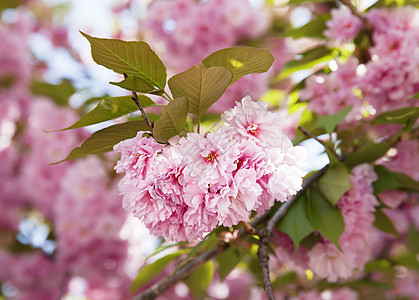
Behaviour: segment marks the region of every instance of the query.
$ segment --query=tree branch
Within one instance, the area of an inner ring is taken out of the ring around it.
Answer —
[[[329,166],[328,164],[320,170],[316,172],[305,180],[300,191],[295,195],[281,205],[281,206],[267,222],[266,228],[260,238],[258,253],[258,258],[260,267],[262,272],[263,284],[264,289],[267,295],[269,300],[275,300],[275,296],[274,296],[270,278],[268,249],[271,237],[272,237],[274,227],[279,220],[284,217],[288,210],[292,205],[307,189],[309,187],[322,176],[323,176]]]
[[[149,128],[152,134],[153,130],[152,126],[145,112],[140,103],[138,96],[136,92],[132,92],[133,96],[134,97],[131,97],[136,104],[139,109],[141,113],[142,117],[146,123]]]

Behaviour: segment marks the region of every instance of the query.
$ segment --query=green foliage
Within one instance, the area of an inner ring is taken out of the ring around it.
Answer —
[[[385,112],[377,116],[371,123],[372,124],[405,124],[411,119],[412,119],[416,120],[419,116],[419,107],[406,107],[401,109],[390,111]]]
[[[53,163],[55,164],[77,158],[87,155],[92,154],[100,154],[105,153],[112,150],[113,146],[123,140],[135,137],[138,131],[145,131],[149,130],[147,126],[144,121],[131,121],[124,123],[120,124],[112,125],[101,130],[95,132],[87,139],[83,143],[80,147],[74,148],[66,158],[60,161]]]
[[[183,249],[173,253],[169,254],[142,268],[136,277],[133,281],[130,288],[130,293],[134,293],[137,291],[157,275],[166,268],[168,264],[188,252],[188,249]]]
[[[307,208],[308,214],[308,218],[313,229],[319,231],[320,233],[331,241],[341,250],[339,243],[339,236],[343,233],[344,229],[344,222],[343,217],[339,208],[330,204],[327,200],[320,192],[315,189],[310,189],[308,195]]]
[[[64,80],[58,84],[52,84],[44,82],[34,80],[31,84],[31,91],[35,94],[45,96],[51,98],[57,105],[62,106],[68,106],[68,100],[76,91],[72,84],[68,81]]]
[[[0,3],[0,12],[5,9],[9,9],[16,8],[21,5],[22,5],[23,1],[21,0],[1,0]]]
[[[298,59],[288,62],[284,67],[280,75],[275,80],[279,81],[288,77],[295,72],[307,69],[311,69],[320,63],[327,62],[333,59],[334,57],[331,50],[324,46],[320,46],[313,49],[307,51],[300,55]]]
[[[82,32],[80,33],[90,42],[92,51],[92,56],[95,62],[105,67],[113,70],[117,73],[129,75],[127,77],[134,76],[139,77],[145,82],[158,89],[164,89],[166,82],[166,68],[160,59],[150,47],[147,43],[139,41],[135,42],[130,42],[114,39],[105,39],[92,37]]]
[[[157,90],[149,83],[141,78],[137,76],[128,76],[130,77],[126,77],[123,81],[119,82],[111,82],[109,83],[120,87],[122,87],[121,88],[135,92],[144,93],[153,93],[160,90]]]
[[[72,129],[79,128],[107,121],[129,114],[138,110],[138,108],[135,103],[130,96],[123,96],[119,97],[107,97],[101,100],[99,104],[95,108],[72,125],[61,130],[67,130]],[[149,98],[140,94],[139,100],[143,108],[153,106],[154,102]]]
[[[294,283],[297,281],[297,274],[293,272],[288,272],[290,273],[286,273],[286,274],[276,278],[272,281],[272,288],[274,289],[287,284]]]
[[[185,282],[188,286],[191,292],[194,296],[194,297],[198,299],[200,297],[211,282],[213,278],[214,274],[214,265],[212,261],[210,260],[205,263],[205,264],[194,271]]]
[[[302,240],[312,232],[313,228],[308,218],[307,209],[307,195],[303,193],[289,209],[285,216],[281,219],[277,225],[277,229],[285,233],[293,240],[294,246],[296,253],[298,250],[299,244],[301,240]]]
[[[285,31],[283,35],[291,37],[295,39],[300,38],[309,37],[325,39],[324,34],[323,36],[323,31],[327,29],[326,25],[326,21],[331,18],[330,17],[329,15],[317,15],[315,19],[309,22],[301,27],[292,29]]]
[[[348,167],[352,168],[357,165],[367,162],[374,162],[385,154],[390,148],[390,144],[386,142],[378,143],[373,143],[371,142],[353,152],[348,154],[344,162]]]
[[[231,271],[236,267],[238,263],[240,263],[248,252],[248,249],[242,248],[230,247],[229,249],[217,256],[218,270],[218,272],[221,278],[221,280],[224,280]]]
[[[352,187],[349,180],[349,174],[345,166],[341,164],[337,164],[329,167],[326,173],[320,178],[319,183],[319,189],[321,192],[332,205],[336,205],[336,204],[343,194]]]
[[[353,106],[349,106],[347,107],[346,107],[340,111],[334,114],[325,116],[319,116],[317,120],[316,127],[325,128],[327,133],[331,134],[339,123],[346,117],[351,110]]]
[[[170,88],[174,97],[176,98],[186,96],[189,103],[189,112],[198,116],[203,115],[221,96],[227,88],[231,81],[232,77],[232,72],[223,67],[212,67],[207,69],[202,63],[198,66],[194,66],[186,71],[173,76],[168,82]]]
[[[262,49],[250,47],[230,47],[232,48],[227,48],[214,52],[202,61],[204,65],[208,68],[216,66],[228,68],[233,74],[231,84],[232,84],[245,75],[253,73],[262,73],[267,71],[271,66],[274,60],[273,56],[268,49]]]
[[[377,209],[375,213],[375,217],[374,226],[384,232],[398,236],[398,233],[393,223],[389,217],[380,209]]]
[[[378,178],[373,184],[375,194],[379,194],[387,190],[400,189],[413,192],[419,192],[419,182],[414,180],[408,176],[402,173],[394,172],[389,171],[386,167],[379,165],[375,166],[375,173],[377,174]]]
[[[188,101],[186,97],[179,97],[170,102],[167,106],[163,108],[162,116],[154,125],[153,133],[154,137],[158,142],[165,143],[172,137],[176,135],[180,135],[184,131],[188,110]]]

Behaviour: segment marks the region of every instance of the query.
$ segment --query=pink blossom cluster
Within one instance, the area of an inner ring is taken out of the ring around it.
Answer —
[[[310,76],[306,81],[306,88],[299,93],[302,100],[311,100],[308,104],[309,109],[320,115],[328,115],[336,113],[348,106],[352,106],[353,107],[350,113],[346,116],[345,120],[348,122],[352,122],[361,119],[363,103],[359,96],[355,92],[355,88],[358,84],[358,78],[356,73],[358,65],[357,60],[353,58],[348,60],[345,64],[339,65],[337,70],[328,74],[316,75]]]
[[[350,181],[352,188],[343,195],[339,200],[337,204],[342,213],[344,219],[345,227],[344,231],[339,239],[339,244],[342,248],[342,252],[330,241],[324,238],[311,249],[308,254],[309,260],[308,265],[312,271],[321,277],[333,282],[339,279],[346,279],[353,274],[356,269],[363,269],[364,265],[371,257],[369,244],[373,230],[373,226],[375,206],[379,204],[373,193],[372,183],[378,178],[373,170],[372,166],[367,164],[363,164],[354,168],[350,177]]]
[[[169,1],[160,0],[152,2],[146,23],[151,35],[147,39],[162,56],[165,65],[176,71],[183,71],[198,63],[211,53],[223,48],[234,46],[240,39],[255,38],[261,35],[267,30],[270,20],[270,14],[262,8],[247,0],[211,0],[203,2],[188,0],[181,0]],[[233,84],[212,108],[212,112],[220,113],[234,106],[236,100],[248,95],[258,99],[267,89],[269,76],[265,74],[252,74],[244,77]],[[281,47],[281,55],[286,51],[285,47]]]
[[[327,29],[324,33],[326,37],[330,38],[339,42],[348,42],[357,36],[357,35],[363,26],[362,21],[357,17],[353,15],[348,7],[343,5],[336,9],[331,10],[332,19],[326,22]]]
[[[60,295],[60,291],[64,274],[58,265],[53,262],[50,258],[39,252],[23,255],[19,255],[4,251],[0,251],[0,264],[3,268],[0,268],[0,279],[4,284],[10,288],[16,289],[13,293],[15,294],[13,298],[17,300],[36,299],[58,299]]]
[[[164,60],[168,66],[178,71],[186,69],[197,63],[216,50],[232,46],[240,39],[257,37],[265,31],[269,25],[270,15],[260,7],[253,7],[249,0],[211,0],[201,3],[191,0],[184,0],[166,1],[160,0],[154,2],[150,7],[146,24],[151,33],[151,39],[164,45]]]
[[[124,141],[114,147],[115,152],[121,153],[121,158],[114,169],[119,173],[126,173],[120,184],[120,190],[123,195],[123,207],[135,216],[142,220],[151,233],[163,237],[168,240],[182,241],[199,239],[219,225],[230,226],[236,225],[241,221],[248,222],[252,211],[260,213],[271,207],[275,200],[283,202],[301,188],[303,172],[297,165],[306,158],[304,150],[299,147],[293,147],[291,142],[281,131],[282,117],[267,110],[267,103],[251,101],[248,97],[241,100],[235,107],[222,114],[222,120],[226,126],[204,136],[197,133],[190,133],[167,146],[156,142],[153,138],[144,136],[145,132],[139,132],[135,138]]]
[[[399,8],[391,8],[373,9],[367,15],[367,19],[374,29],[372,35],[373,45],[369,50],[372,59],[364,64],[360,64],[354,59],[350,59],[336,70],[327,75],[318,76],[313,74],[306,82],[308,87],[302,91],[301,98],[305,100],[311,99],[309,106],[312,110],[321,115],[327,115],[335,113],[341,108],[347,106],[354,106],[351,113],[346,119],[347,123],[358,120],[363,116],[368,116],[404,107],[418,105],[412,95],[419,91],[419,44],[418,23],[416,22],[417,10],[410,7],[403,7]],[[331,27],[333,21],[341,22],[337,15],[338,11],[334,11]],[[332,26],[327,33],[331,34],[332,30],[339,28],[338,26]],[[340,8],[339,13],[343,14],[346,9]],[[339,75],[343,72],[344,78]]]
[[[371,165],[364,164],[354,167],[350,176],[350,181],[352,188],[345,193],[338,201],[337,206],[341,211],[344,219],[344,231],[339,239],[339,244],[342,250],[341,252],[331,241],[324,237],[321,237],[320,241],[309,250],[301,244],[296,253],[294,247],[292,240],[286,234],[276,231],[272,240],[276,248],[277,257],[280,264],[300,274],[304,274],[306,269],[310,269],[321,278],[325,278],[329,281],[334,282],[340,279],[346,279],[353,275],[356,269],[362,270],[365,264],[371,257],[371,246],[370,241],[374,232],[373,230],[374,212],[378,202],[373,193],[372,182],[378,179]]]
[[[292,297],[289,299],[294,300],[329,300],[327,299],[334,300],[357,300],[358,298],[358,293],[353,290],[349,288],[343,287],[345,288],[325,290],[321,292],[314,290],[299,293],[296,297]]]
[[[127,254],[127,242],[120,239],[119,234],[127,216],[120,205],[117,187],[108,181],[105,168],[98,158],[92,157],[77,162],[68,168],[61,178],[60,183],[61,190],[56,199],[57,203],[54,208],[54,228],[57,235],[57,261],[66,266],[66,270],[74,275],[83,276],[87,278],[98,276],[94,273],[100,274],[103,279],[123,272],[122,268]]]

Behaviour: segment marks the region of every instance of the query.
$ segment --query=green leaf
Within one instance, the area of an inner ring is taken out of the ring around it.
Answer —
[[[385,259],[378,259],[366,263],[364,270],[367,272],[384,272],[393,274],[394,272],[393,266],[389,260]]]
[[[162,108],[162,115],[160,119],[154,124],[153,135],[158,142],[165,143],[172,137],[176,135],[180,135],[184,129],[186,122],[187,115],[188,111],[188,101],[186,97],[179,97],[170,102],[167,106]]]
[[[416,230],[414,226],[412,226],[409,231],[407,235],[407,244],[410,252],[415,256],[417,256],[419,253],[419,241],[418,236],[419,232]]]
[[[0,3],[0,11],[5,9],[9,9],[16,8],[24,3],[23,2],[22,0],[1,0]]]
[[[379,165],[375,166],[375,172],[379,178],[373,184],[375,194],[379,194],[384,191],[388,190],[399,189],[414,192],[419,192],[419,182],[406,175],[402,173],[394,172],[389,171],[386,167]]]
[[[284,31],[283,35],[291,37],[295,39],[299,38],[310,37],[326,39],[325,38],[324,34],[323,36],[323,31],[327,29],[326,22],[329,18],[330,20],[330,15],[317,15],[317,17],[313,20],[302,26],[298,28],[294,28],[289,30]]]
[[[416,181],[410,177],[403,173],[395,172],[393,172],[393,174],[400,185],[400,188],[406,190],[414,192],[419,192],[419,181]]]
[[[72,125],[61,130],[66,130],[84,127],[95,124],[114,119],[128,114],[139,110],[135,103],[130,96],[122,96],[120,97],[107,97],[101,100],[99,104],[92,110]],[[154,102],[149,98],[140,94],[138,97],[143,108],[153,106]]]
[[[155,87],[154,87],[150,84],[144,80],[137,76],[127,76],[123,81],[119,82],[111,82],[109,83],[120,87],[127,90],[140,93],[151,93],[156,91]]]
[[[148,282],[166,268],[169,263],[176,259],[180,256],[186,253],[190,249],[183,249],[177,252],[169,254],[142,268],[136,277],[133,281],[130,288],[130,292],[133,293],[137,291]]]
[[[296,201],[289,209],[284,218],[280,220],[277,226],[277,229],[285,233],[292,239],[294,244],[295,252],[297,252],[300,241],[310,234],[313,230],[308,218],[307,211],[307,198],[306,194],[302,194]]]
[[[76,91],[72,84],[69,81],[65,80],[58,84],[52,84],[38,81],[34,80],[31,84],[31,90],[34,94],[46,96],[54,100],[55,103],[60,106],[67,106],[69,98],[73,95]]]
[[[231,271],[235,268],[237,264],[241,262],[244,257],[249,251],[248,249],[239,249],[234,247],[230,247],[230,248],[219,255],[217,257],[218,269],[219,275],[220,273],[221,280],[224,280]]]
[[[267,71],[271,66],[274,60],[274,58],[268,49],[262,49],[250,47],[230,47],[232,48],[227,48],[214,52],[202,61],[204,65],[208,68],[216,66],[228,68],[233,74],[233,76],[230,84],[232,84],[245,75],[253,73],[262,73]]]
[[[380,209],[377,209],[375,213],[375,217],[374,226],[384,232],[398,236],[399,235],[393,223],[389,217]]]
[[[390,144],[385,142],[380,143],[369,143],[362,147],[356,151],[348,154],[344,162],[348,167],[352,168],[357,165],[367,162],[373,162],[383,156],[390,148]]]
[[[159,89],[164,89],[166,82],[166,68],[160,59],[150,47],[147,43],[139,41],[131,42],[114,39],[105,39],[92,37],[82,32],[80,33],[90,42],[92,51],[92,56],[95,62],[118,73],[130,76],[137,76],[150,85]]]
[[[377,195],[386,190],[396,189],[400,187],[400,184],[392,172],[390,171],[385,167],[380,165],[376,165],[374,168],[378,178],[375,182],[373,182],[374,191]]]
[[[297,281],[297,274],[293,272],[289,272],[291,273],[286,273],[286,274],[276,278],[272,281],[272,288],[275,289],[290,283],[296,283]]]
[[[329,61],[335,58],[331,50],[324,46],[320,46],[313,49],[309,50],[302,54],[300,58],[289,62],[285,65],[280,75],[276,79],[276,81],[280,81],[288,77],[292,74],[296,72],[301,70],[310,69],[316,66],[317,64]]]
[[[208,261],[203,265],[194,271],[185,282],[196,299],[200,297],[211,282],[213,278],[214,274],[214,266],[212,260]]]
[[[66,158],[60,161],[53,163],[55,164],[77,158],[87,155],[92,154],[101,154],[112,150],[114,145],[118,143],[123,140],[135,137],[138,131],[146,131],[150,129],[147,126],[144,121],[133,121],[120,124],[112,125],[101,130],[95,132],[87,139],[83,143],[80,147],[74,148]]]
[[[349,180],[349,175],[347,170],[345,166],[341,164],[337,164],[329,167],[326,173],[320,178],[319,183],[319,188],[321,192],[332,205],[336,205],[336,204],[343,194],[347,191],[352,187]]]
[[[186,71],[173,76],[168,82],[170,88],[175,99],[186,95],[189,103],[189,112],[198,116],[203,115],[221,96],[227,88],[230,83],[233,74],[227,69],[223,67],[217,67],[207,68],[202,64],[198,66],[194,66]]]
[[[341,212],[338,207],[332,205],[324,198],[320,192],[312,188],[309,193],[307,209],[308,213],[308,218],[313,229],[318,230],[321,234],[327,238],[335,244],[340,251],[339,238],[344,230],[344,221]]]
[[[419,107],[407,107],[400,109],[386,112],[381,114],[374,119],[371,123],[372,124],[406,124],[411,118],[415,119],[419,117]]]
[[[320,116],[317,120],[316,126],[325,128],[327,133],[331,134],[339,123],[344,119],[351,110],[353,106],[349,106],[332,115],[324,116]]]

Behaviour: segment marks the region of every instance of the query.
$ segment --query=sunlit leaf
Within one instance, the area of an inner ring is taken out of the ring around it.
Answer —
[[[340,164],[335,164],[337,165],[330,166],[324,175],[320,178],[319,183],[319,188],[322,193],[326,198],[332,205],[336,205],[336,204],[343,194],[352,187],[349,180],[349,175],[347,170],[344,165]]]
[[[150,47],[147,43],[139,41],[125,41],[114,39],[107,39],[92,37],[82,32],[80,33],[87,38],[91,45],[93,59],[97,63],[115,71],[115,72],[128,75],[128,77],[133,76],[137,76],[152,86],[160,89],[164,89],[166,82],[166,68],[160,59]]]
[[[207,68],[202,64],[198,66],[194,66],[186,71],[173,76],[168,83],[174,97],[176,98],[186,96],[189,103],[189,112],[198,116],[203,115],[211,106],[214,103],[218,100],[227,88],[232,78],[232,73],[227,69],[223,67],[217,67]]]
[[[200,299],[199,298],[212,281],[214,274],[214,266],[212,260],[208,261],[203,265],[194,271],[185,282],[196,299]]]
[[[130,288],[130,293],[134,293],[137,291],[157,275],[165,268],[166,268],[168,264],[189,251],[189,249],[182,249],[182,250],[169,254],[142,268],[136,277],[133,281]]]
[[[99,123],[117,118],[139,110],[135,103],[130,96],[122,96],[120,97],[107,97],[101,100],[99,104],[95,108],[72,125],[62,130],[65,130],[79,128]],[[142,107],[148,107],[154,105],[154,102],[149,98],[142,95],[138,95]]]
[[[202,61],[204,65],[208,68],[216,66],[228,68],[233,74],[233,75],[230,85],[245,75],[253,73],[262,73],[267,71],[271,66],[274,60],[273,56],[268,49],[262,49],[250,47],[231,47],[214,52]]]
[[[324,236],[334,243],[339,249],[341,249],[339,245],[339,236],[343,233],[344,229],[344,221],[341,212],[338,207],[331,205],[329,201],[324,198],[320,192],[314,189],[311,189],[309,195],[307,208],[309,221],[313,229],[318,231]]]
[[[170,102],[167,106],[163,108],[161,118],[154,124],[153,133],[154,138],[159,142],[165,143],[173,136],[181,134],[185,127],[188,110],[188,101],[186,97],[179,97]]]
[[[93,133],[88,139],[86,139],[80,147],[74,148],[66,158],[54,164],[92,154],[101,154],[112,150],[113,146],[123,140],[135,137],[138,131],[147,131],[149,130],[147,126],[144,121],[133,121],[120,124],[112,125],[103,129]]]
[[[295,251],[297,252],[300,241],[310,234],[313,230],[308,218],[307,211],[307,198],[306,194],[302,194],[296,201],[289,209],[284,218],[280,220],[277,226],[277,229],[285,233],[293,240]]]

